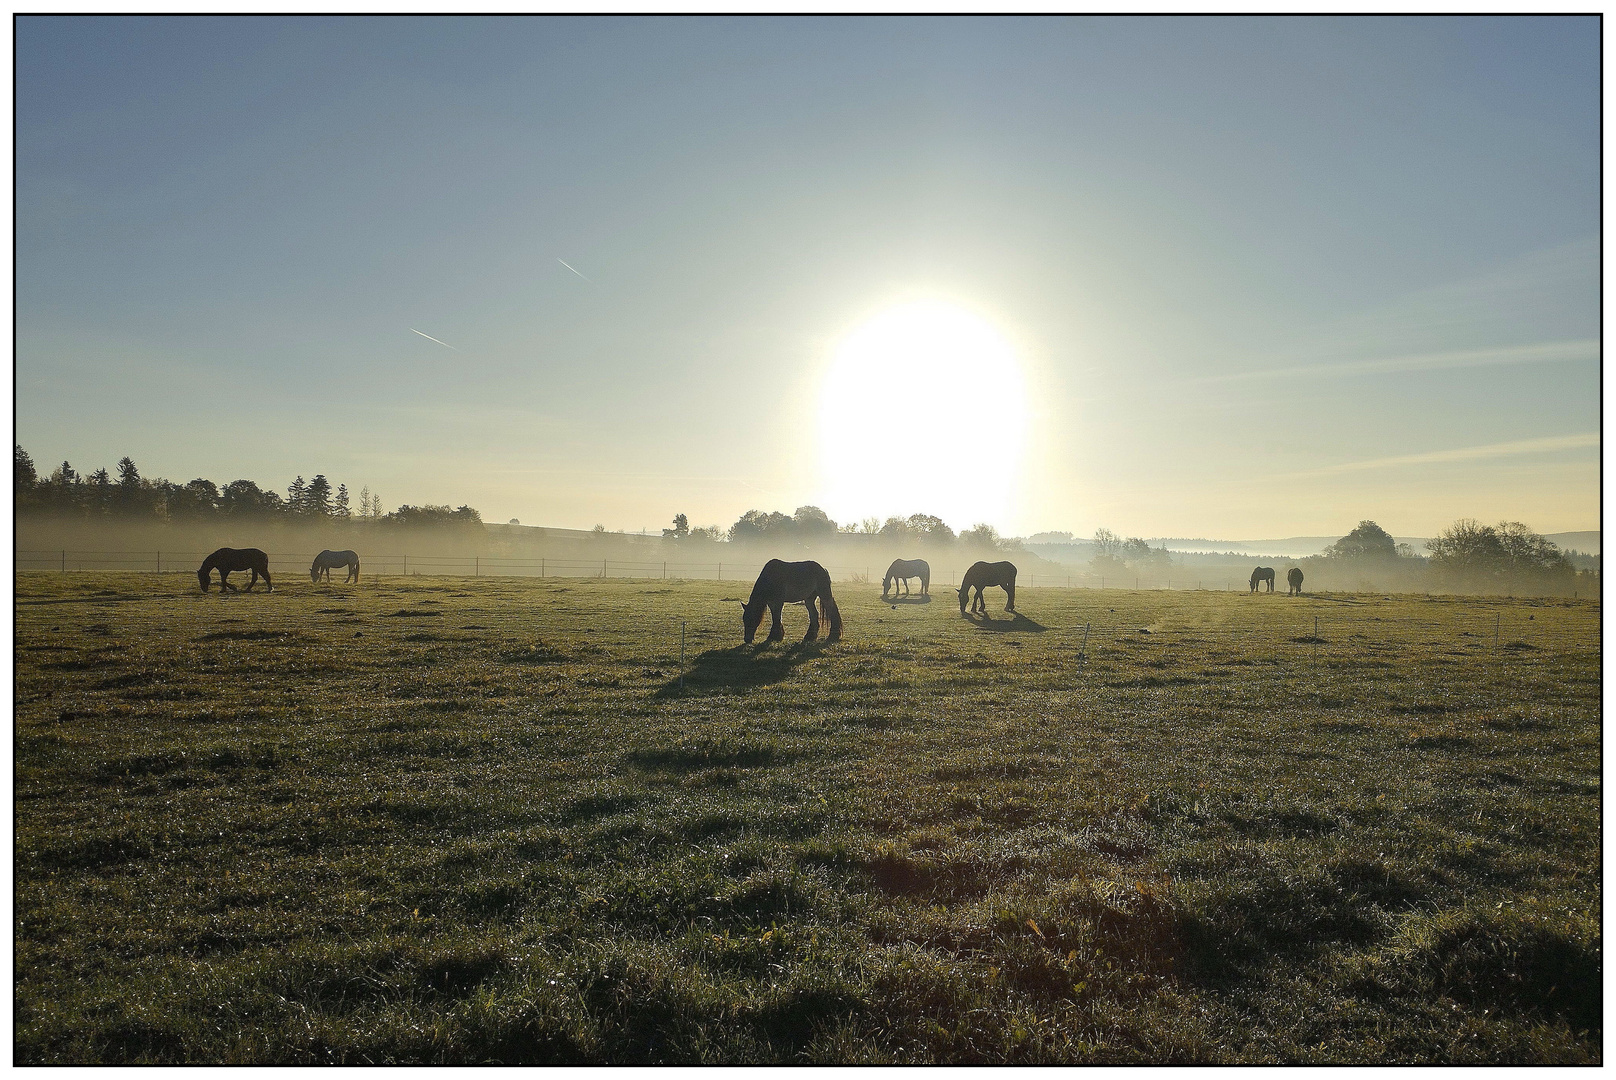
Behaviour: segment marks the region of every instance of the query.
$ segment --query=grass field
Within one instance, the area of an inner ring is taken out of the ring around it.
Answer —
[[[885,605],[870,585],[837,585],[847,630],[840,644],[801,646],[802,608],[787,608],[787,645],[741,647],[736,583],[390,578],[347,587],[287,579],[275,594],[201,595],[192,574],[20,574],[17,582],[15,810],[16,1062],[1193,1062],[1598,1062],[1601,1058],[1599,605],[1586,601],[1022,589],[1016,620],[990,592],[991,624],[963,620],[948,589],[929,604]]]

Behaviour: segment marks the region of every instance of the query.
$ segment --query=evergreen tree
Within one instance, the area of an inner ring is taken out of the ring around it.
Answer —
[[[117,464],[119,486],[127,490],[138,488],[141,482],[141,478],[137,467],[130,457],[124,456]]]
[[[306,492],[307,486],[300,474],[288,488],[288,495],[285,509],[292,514],[301,514],[305,512],[306,502]]]
[[[311,516],[328,516],[332,513],[331,496],[331,487],[324,474],[317,474],[307,485],[304,495],[305,501],[303,512]]]
[[[332,516],[343,519],[351,518],[351,511],[348,491],[345,484],[339,484],[332,508]]]
[[[114,509],[114,489],[110,475],[104,467],[99,469],[88,478],[87,507],[92,514],[102,516],[112,513]]]
[[[18,493],[31,492],[38,482],[37,471],[29,454],[19,445],[15,445],[14,454],[14,490]]]

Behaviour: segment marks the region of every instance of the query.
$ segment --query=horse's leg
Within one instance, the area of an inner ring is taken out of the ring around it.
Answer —
[[[782,616],[783,601],[774,601],[769,603],[772,620],[771,630],[766,641],[783,641],[784,635]]]
[[[1013,579],[1003,586],[1007,594],[1007,601],[1005,611],[1015,612],[1015,583]]]
[[[220,567],[221,585],[221,592],[227,591],[234,592],[240,591],[236,587],[230,584],[228,578],[230,572]]]
[[[817,640],[819,631],[819,620],[817,608],[817,596],[810,595],[804,602],[808,617],[808,628],[803,640],[806,644]]]

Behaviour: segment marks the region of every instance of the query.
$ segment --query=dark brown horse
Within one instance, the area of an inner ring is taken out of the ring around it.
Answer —
[[[207,557],[198,572],[199,582],[203,592],[209,591],[211,571],[218,570],[220,577],[221,591],[239,591],[228,582],[229,573],[236,571],[251,571],[251,577],[246,591],[251,591],[260,576],[264,579],[268,591],[273,591],[266,553],[258,549],[244,549],[220,548]]]
[[[1292,567],[1287,571],[1288,595],[1298,596],[1302,594],[1303,573],[1299,567]]]
[[[784,604],[802,602],[807,609],[809,622],[804,642],[816,641],[819,630],[819,613],[814,605],[817,600],[829,625],[827,642],[839,641],[842,628],[841,616],[832,594],[829,573],[815,561],[787,562],[775,559],[768,562],[758,577],[749,600],[743,604],[743,627],[745,643],[751,644],[767,608],[772,615],[772,625],[767,641],[779,641],[785,639],[781,613]]]
[[[972,565],[966,573],[959,591],[960,613],[965,616],[968,594],[974,588],[977,594],[971,604],[971,614],[981,613],[987,615],[983,591],[985,587],[1002,586],[1007,594],[1005,611],[1014,612],[1016,567],[1008,561],[990,563],[979,561]]]
[[[930,565],[924,560],[910,560],[896,559],[889,567],[883,580],[882,598],[886,599],[890,585],[895,596],[898,582],[902,582],[905,595],[910,594],[909,579],[919,578],[921,585],[921,595],[929,596]]]
[[[1259,566],[1254,569],[1249,582],[1251,592],[1257,592],[1262,583],[1266,583],[1268,592],[1274,592],[1275,572],[1273,568]]]

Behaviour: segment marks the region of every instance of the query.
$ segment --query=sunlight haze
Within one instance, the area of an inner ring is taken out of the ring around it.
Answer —
[[[1600,22],[1587,18],[596,19],[19,17],[16,26],[16,438],[46,474],[66,458],[83,473],[131,456],[145,476],[286,485],[318,473],[397,504],[470,504],[490,522],[657,532],[682,512],[693,526],[727,526],[745,511],[819,506],[840,523],[924,513],[1017,536],[1043,530],[1237,538],[1340,534],[1371,517],[1399,536],[1431,536],[1458,518],[1522,520],[1543,533],[1599,527]]]

